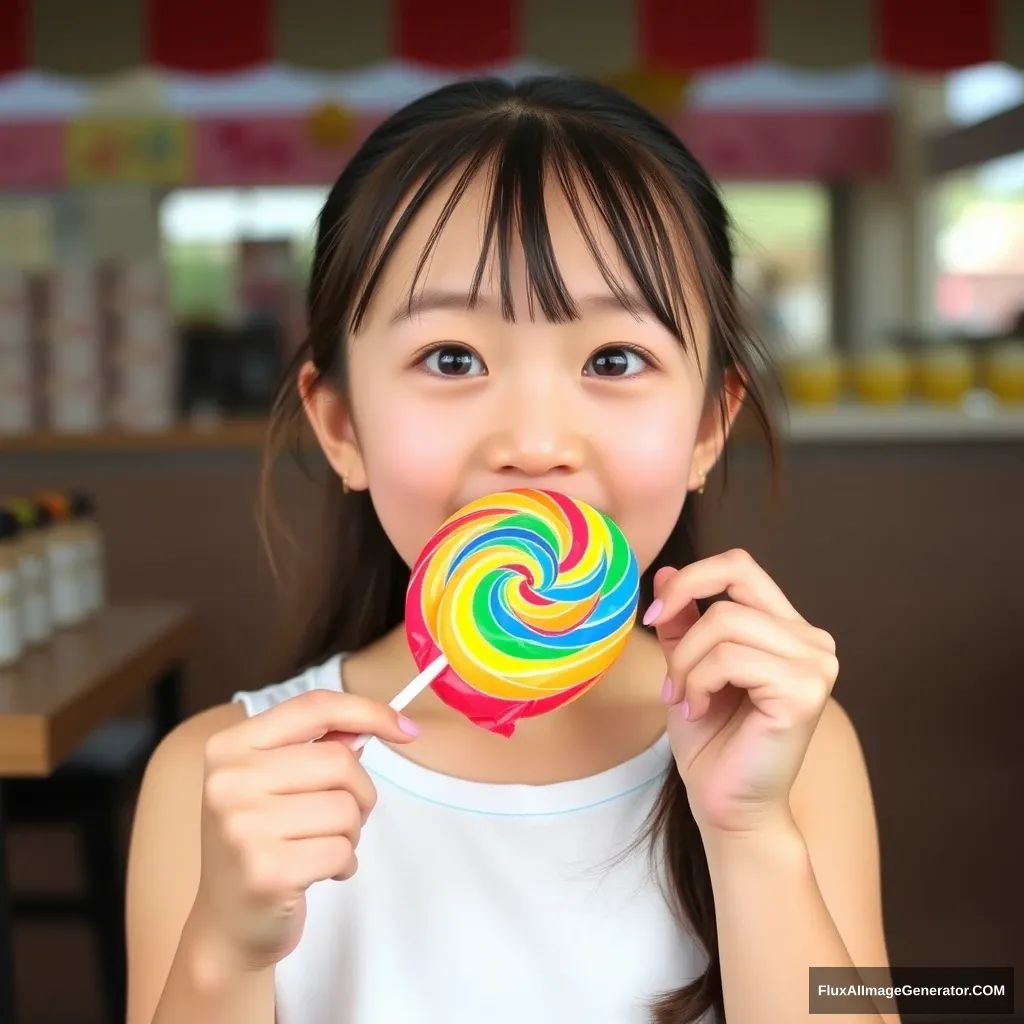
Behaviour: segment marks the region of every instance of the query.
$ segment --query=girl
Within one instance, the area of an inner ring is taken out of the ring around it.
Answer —
[[[736,550],[697,561],[689,541],[691,510],[743,400],[761,411],[758,351],[739,319],[726,214],[706,173],[665,126],[614,91],[568,78],[541,78],[514,85],[486,80],[447,86],[393,115],[370,136],[334,185],[320,218],[311,288],[309,338],[275,410],[275,431],[305,415],[332,470],[325,487],[327,534],[315,556],[326,572],[313,594],[292,678],[195,716],[169,736],[151,760],[138,807],[128,877],[130,1024],[356,1024],[675,1024],[728,1019],[729,1024],[789,1024],[808,1019],[808,966],[885,965],[874,812],[863,760],[851,723],[829,696],[838,670],[832,638],[806,621],[751,556]],[[472,726],[428,690],[412,706],[415,724],[386,705],[415,672],[401,622],[410,564],[440,523],[469,500],[518,485],[563,490],[612,515],[631,542],[644,574],[641,617],[622,656],[598,687],[551,715],[522,721],[510,740]],[[868,1013],[836,1016],[844,1024],[897,1019]],[[357,755],[347,740],[366,731],[378,738]]]

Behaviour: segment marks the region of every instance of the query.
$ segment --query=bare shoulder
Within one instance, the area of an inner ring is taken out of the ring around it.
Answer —
[[[129,1021],[150,1021],[157,1004],[199,886],[201,819],[206,744],[210,737],[242,721],[247,714],[239,703],[212,707],[183,721],[163,739],[150,760],[144,776],[133,823],[126,889],[127,915]]]
[[[136,811],[135,827],[133,831],[133,849],[151,828],[167,829],[169,817],[177,826],[184,825],[184,818],[198,822],[205,765],[205,748],[210,737],[241,722],[246,716],[245,708],[236,703],[218,705],[198,713],[179,724],[158,745],[146,767]]]
[[[152,882],[151,878],[138,879],[134,876],[140,871],[148,874],[155,864],[164,864],[151,856],[165,836],[174,836],[178,864],[187,865],[194,859],[198,866],[199,827],[207,741],[215,734],[241,722],[247,714],[240,704],[222,704],[203,711],[183,721],[163,739],[154,752],[145,771],[136,809],[129,864],[129,886],[136,880]]]
[[[228,703],[215,706],[198,713],[183,721],[165,737],[154,752],[147,770],[147,781],[168,771],[175,772],[186,769],[198,758],[200,774],[206,743],[213,735],[239,723],[247,717],[244,707],[237,703]]]

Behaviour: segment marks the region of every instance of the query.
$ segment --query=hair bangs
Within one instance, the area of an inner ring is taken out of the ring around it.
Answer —
[[[345,225],[345,232],[364,257],[340,258],[351,269],[348,331],[357,332],[390,261],[414,221],[438,190],[451,187],[417,261],[407,300],[411,308],[419,282],[452,215],[473,183],[481,179],[487,184],[482,245],[466,301],[475,305],[489,273],[493,275],[501,313],[508,321],[516,321],[512,273],[515,243],[520,243],[525,264],[529,319],[535,319],[538,307],[545,320],[556,323],[579,319],[580,312],[559,268],[551,234],[548,212],[553,188],[565,199],[580,235],[612,294],[629,310],[649,312],[686,347],[695,335],[689,302],[702,301],[696,251],[704,238],[683,190],[641,150],[626,146],[611,133],[596,133],[536,112],[527,112],[511,107],[475,123],[454,125],[425,139],[413,138],[383,162],[373,180],[365,181],[366,199],[352,209],[399,209],[391,224]],[[602,225],[613,243],[613,254],[600,239]]]

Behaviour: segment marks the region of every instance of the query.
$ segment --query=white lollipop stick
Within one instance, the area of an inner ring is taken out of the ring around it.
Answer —
[[[401,711],[439,675],[449,663],[442,653],[411,681],[389,702],[389,706],[396,711]],[[361,734],[350,745],[353,751],[360,751],[372,737],[368,734]]]

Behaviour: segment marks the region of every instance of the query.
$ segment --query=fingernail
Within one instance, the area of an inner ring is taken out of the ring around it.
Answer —
[[[674,693],[674,687],[672,679],[670,677],[665,679],[662,690],[662,699],[665,704],[671,704]]]
[[[663,609],[665,603],[660,599],[655,599],[652,603],[643,617],[642,621],[644,625],[650,625],[659,615]]]
[[[680,712],[684,720],[688,720],[690,715],[690,707],[687,700],[685,700],[679,705]]]
[[[397,719],[399,727],[406,734],[414,737],[420,734],[420,728],[416,723],[400,714]]]

